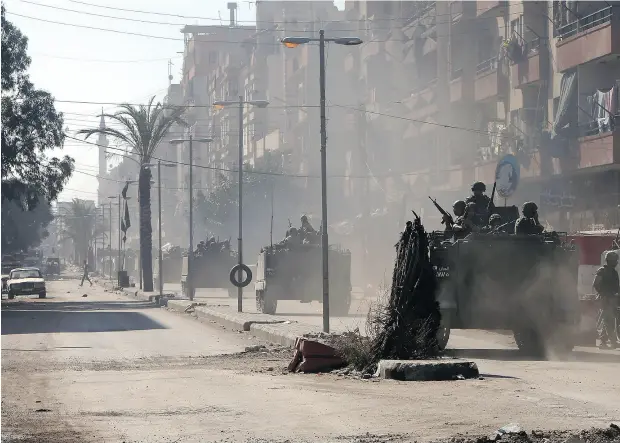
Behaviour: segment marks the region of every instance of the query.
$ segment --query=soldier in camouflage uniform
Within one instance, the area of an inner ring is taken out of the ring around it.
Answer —
[[[454,225],[453,230],[458,233],[460,238],[467,236],[470,232],[479,232],[480,230],[479,226],[477,226],[475,222],[476,212],[476,207],[475,203],[471,202],[466,205],[464,213],[462,216],[458,218]]]
[[[538,219],[537,205],[533,202],[527,202],[522,205],[521,216],[516,222],[515,227],[515,234],[522,235],[536,235],[540,234],[544,231],[544,227],[540,223]]]
[[[483,193],[486,192],[486,185],[481,182],[475,182],[472,186],[472,195],[465,200],[466,205],[467,204],[473,203],[475,206],[472,220],[477,226],[482,227],[486,225],[488,221],[489,214],[493,213],[495,207],[490,198]]]
[[[617,267],[619,258],[616,252],[611,251],[606,254],[605,258],[606,264],[597,270],[593,285],[595,291],[601,304],[602,318],[602,326],[599,331],[600,349],[607,349],[609,345],[613,349],[618,347],[616,327],[616,316],[618,304],[618,297],[620,290],[620,282],[618,273],[615,268]]]

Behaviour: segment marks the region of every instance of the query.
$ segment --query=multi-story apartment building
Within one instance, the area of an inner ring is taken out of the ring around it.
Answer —
[[[472,181],[484,181],[491,191],[498,159],[507,154],[514,154],[520,162],[520,183],[515,193],[503,203],[519,205],[528,199],[537,203],[543,219],[556,230],[588,229],[594,225],[612,228],[619,226],[620,182],[617,125],[620,66],[620,6],[615,2],[509,2],[505,1],[385,2],[347,2],[346,13],[350,23],[358,23],[358,35],[365,40],[359,51],[344,59],[345,69],[363,97],[366,115],[358,124],[357,174],[372,174],[374,179],[349,183],[360,209],[359,234],[403,222],[403,205],[423,212],[426,223],[439,227],[439,215],[427,197],[432,195],[448,208],[454,200],[467,196]],[[364,242],[363,234],[361,249],[378,251]]]

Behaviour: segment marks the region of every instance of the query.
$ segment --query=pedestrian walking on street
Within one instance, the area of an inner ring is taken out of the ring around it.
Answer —
[[[602,326],[599,331],[600,349],[614,348],[618,347],[616,327],[616,314],[618,303],[618,297],[620,290],[620,281],[618,273],[615,268],[618,264],[619,257],[616,252],[612,251],[606,253],[605,259],[606,264],[597,270],[593,286],[598,296],[597,297],[601,304],[602,318]]]
[[[86,260],[84,260],[83,267],[83,273],[80,285],[81,288],[83,286],[84,280],[87,280],[90,284],[91,288],[93,286],[92,282],[89,277],[88,270],[88,265]]]

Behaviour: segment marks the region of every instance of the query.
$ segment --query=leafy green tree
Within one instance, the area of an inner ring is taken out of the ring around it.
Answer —
[[[271,220],[271,198],[274,193],[274,224],[286,227],[288,217],[299,215],[299,192],[295,185],[286,178],[280,176],[284,171],[282,154],[268,152],[253,166],[248,164],[244,165],[243,183],[244,221],[244,255],[250,257],[268,243]],[[237,238],[238,228],[238,179],[236,173],[227,174],[221,173],[218,178],[219,185],[207,195],[198,192],[194,200],[198,220],[202,222],[206,234],[222,238]],[[276,227],[274,235],[282,234]],[[200,237],[198,225],[196,231]]]
[[[185,108],[176,108],[164,107],[160,103],[154,104],[155,97],[153,96],[146,105],[135,106],[123,103],[115,114],[103,114],[110,121],[116,123],[115,127],[85,129],[77,132],[87,138],[95,134],[105,134],[128,146],[138,158],[140,170],[139,175],[139,184],[140,252],[144,291],[153,292],[152,246],[151,195],[151,171],[147,166],[151,161],[159,144],[164,138],[173,124],[187,125],[181,117]]]
[[[1,141],[2,145],[1,160],[2,198],[20,203],[28,209],[34,208],[41,199],[47,203],[55,200],[72,173],[74,166],[73,158],[66,156],[61,159],[48,156],[48,151],[63,146],[64,138],[62,114],[56,111],[53,97],[48,92],[36,89],[29,79],[27,71],[31,61],[26,52],[28,40],[13,24],[5,19],[5,8],[2,4],[1,11],[2,38],[1,51],[2,60],[1,75],[2,94],[1,103],[2,117]]]
[[[57,215],[63,220],[63,228],[61,232],[61,236],[62,241],[72,240],[74,248],[74,256],[76,263],[82,263],[82,261],[88,259],[88,252],[93,240],[104,231],[105,228],[102,223],[98,222],[96,207],[92,203],[78,199],[73,199],[69,210],[65,213]]]
[[[1,240],[2,252],[9,254],[22,251],[26,251],[30,248],[39,246],[42,240],[46,238],[48,234],[46,229],[49,224],[54,218],[51,211],[50,205],[46,202],[41,202],[30,210],[25,210],[19,201],[13,201],[3,198],[1,208]]]

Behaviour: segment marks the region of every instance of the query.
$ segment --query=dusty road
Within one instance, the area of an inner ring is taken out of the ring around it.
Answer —
[[[517,422],[527,429],[578,429],[609,424],[620,419],[620,352],[604,354],[578,351],[569,362],[521,361],[502,335],[485,333],[461,339],[471,347],[459,350],[475,359],[484,375],[482,380],[430,383],[410,383],[351,379],[334,375],[302,375],[282,373],[291,351],[265,350],[239,353],[248,346],[257,345],[257,340],[243,333],[233,332],[103,291],[99,287],[79,289],[75,280],[50,283],[49,300],[20,298],[2,303],[2,440],[48,442],[241,442],[416,441],[448,437],[457,433],[486,434],[509,422]],[[363,437],[367,432],[377,437]]]

